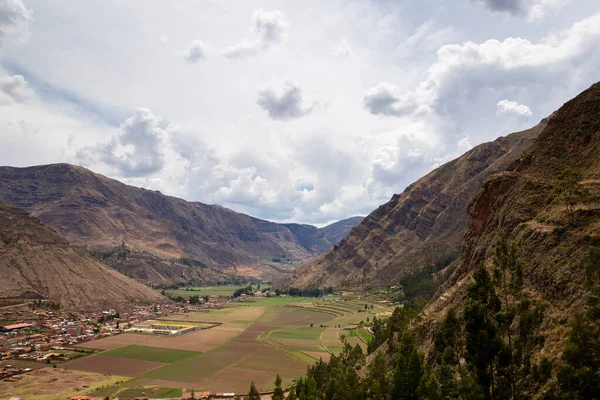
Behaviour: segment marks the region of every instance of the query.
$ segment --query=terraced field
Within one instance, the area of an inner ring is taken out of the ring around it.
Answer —
[[[279,373],[285,386],[306,372],[306,367],[320,359],[327,360],[334,354],[343,351],[344,341],[353,346],[358,345],[365,350],[371,335],[364,326],[375,316],[390,312],[391,308],[358,300],[342,301],[330,296],[319,299],[285,297],[264,299],[249,303],[229,303],[227,308],[209,312],[197,312],[160,318],[165,323],[169,321],[190,324],[218,324],[217,326],[183,335],[163,336],[124,334],[84,344],[84,346],[105,351],[96,355],[67,363],[64,368],[130,377],[126,381],[90,394],[111,395],[138,393],[151,388],[160,388],[161,393],[176,393],[180,389],[192,389],[200,391],[245,393],[252,381],[260,391],[272,389],[275,375]]]

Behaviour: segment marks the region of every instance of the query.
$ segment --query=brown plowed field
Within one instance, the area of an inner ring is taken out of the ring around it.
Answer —
[[[168,364],[156,362],[123,358],[98,355],[94,355],[77,359],[60,365],[60,369],[75,370],[98,373],[110,375],[114,375],[130,377],[134,377],[164,366]]]

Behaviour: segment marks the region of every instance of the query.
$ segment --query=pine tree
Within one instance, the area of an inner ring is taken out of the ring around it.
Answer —
[[[408,333],[404,333],[401,338],[398,351],[396,355],[396,367],[394,371],[394,380],[392,392],[392,398],[395,400],[418,400],[417,390],[424,372],[423,365],[423,359],[422,355],[418,353],[413,336]]]
[[[497,296],[490,276],[484,265],[480,264],[476,269],[474,273],[475,282],[469,285],[468,290],[469,301],[465,309],[464,314],[466,337],[466,360],[471,370],[475,372],[477,380],[487,397],[494,398],[494,388],[495,360],[502,347],[502,341],[497,328],[494,322],[494,318],[501,306]]]
[[[597,398],[600,391],[600,328],[597,323],[591,322],[582,314],[577,314],[572,321],[571,326],[570,334],[564,349],[561,363],[558,370],[558,382],[563,398],[568,399],[590,399]]]
[[[244,397],[244,400],[261,400],[260,397],[260,395],[256,387],[255,386],[254,382],[252,382],[250,388],[248,395]]]
[[[385,400],[390,398],[390,384],[387,375],[385,355],[381,352],[379,352],[370,366],[369,370],[369,374],[367,378],[367,386],[369,389],[370,399]]]
[[[441,400],[443,399],[441,390],[436,379],[434,375],[429,373],[425,371],[422,376],[417,389],[417,398],[420,400]]]
[[[275,388],[272,396],[272,400],[283,400],[284,398],[284,394],[283,390],[281,386],[282,382],[282,380],[279,374],[277,374],[275,382]]]

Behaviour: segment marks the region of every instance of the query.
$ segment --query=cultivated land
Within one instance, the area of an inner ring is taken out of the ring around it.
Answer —
[[[3,381],[0,385],[0,398],[5,399],[13,397],[21,397],[30,400],[51,400],[69,398],[72,396],[80,395],[88,391],[94,391],[104,387],[112,387],[127,379],[123,377],[80,371],[49,368],[44,368],[20,376],[19,381],[8,383]]]
[[[197,295],[201,296],[232,296],[236,290],[250,286],[250,285],[223,285],[219,286],[193,287],[186,287],[185,289],[175,290],[165,290],[166,294],[170,296],[181,296],[187,298]],[[255,290],[257,287],[257,285],[251,285]]]
[[[272,390],[275,375],[280,374],[285,386],[306,372],[306,367],[319,359],[328,360],[330,356],[343,350],[342,336],[351,346],[358,345],[365,348],[371,336],[367,329],[358,325],[372,320],[375,315],[381,316],[390,312],[392,308],[358,299],[340,300],[333,296],[319,299],[284,297],[259,299],[253,302],[229,303],[227,308],[221,310],[173,315],[158,319],[165,322],[193,324],[216,323],[215,327],[180,335],[164,336],[141,334],[123,334],[86,343],[82,347],[106,350],[102,353],[66,363],[64,368],[130,377],[117,385],[90,392],[90,394],[127,396],[154,388],[160,388],[161,393],[171,393],[177,389],[192,389],[200,391],[246,393],[250,382],[254,382],[259,390]]]

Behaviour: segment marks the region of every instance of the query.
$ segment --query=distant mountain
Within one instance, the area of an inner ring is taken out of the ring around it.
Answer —
[[[338,245],[342,239],[346,237],[353,227],[359,224],[363,221],[364,217],[360,216],[355,216],[331,224],[320,229],[324,234],[326,239],[333,245]]]
[[[164,302],[164,298],[149,288],[123,275],[69,244],[68,241],[24,211],[0,203],[0,288],[0,300],[16,302],[20,299],[41,299],[60,304],[61,308],[66,310],[95,311],[112,308],[119,310],[135,304],[150,304]]]
[[[481,189],[483,181],[492,174],[502,171],[513,161],[518,158],[547,124],[543,122],[534,128],[509,135],[476,147],[457,159],[447,163],[412,184],[401,194],[394,195],[391,200],[374,211],[360,222],[335,248],[303,265],[277,283],[278,288],[335,287],[349,288],[382,287],[396,282],[407,273],[431,266],[442,268],[458,257],[463,233],[468,221],[467,207],[470,201]]]
[[[0,201],[26,210],[60,233],[71,243],[86,249],[121,272],[147,283],[166,284],[180,282],[224,282],[239,276],[247,276],[259,279],[275,279],[294,269],[296,264],[309,259],[332,247],[322,231],[314,227],[294,224],[283,225],[254,218],[220,206],[187,201],[152,191],[129,186],[81,167],[65,164],[52,164],[25,168],[0,167]]]

